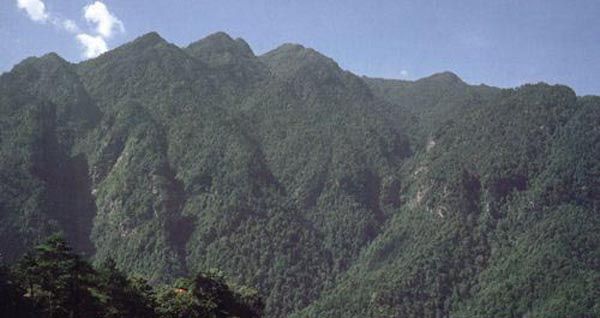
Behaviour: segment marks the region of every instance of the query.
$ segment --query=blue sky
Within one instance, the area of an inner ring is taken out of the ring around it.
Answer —
[[[592,94],[600,95],[600,0],[539,1],[535,0],[411,1],[326,1],[300,1],[280,0],[276,1],[228,0],[209,1],[197,0],[104,0],[100,2],[73,0],[0,0],[0,71],[4,72],[26,57],[54,51],[68,60],[76,62],[122,44],[150,31],[157,31],[168,41],[183,46],[216,31],[224,31],[235,37],[243,37],[259,55],[286,42],[296,42],[315,49],[335,59],[341,67],[360,75],[392,78],[415,79],[446,70],[452,71],[471,84],[483,83],[503,87],[514,87],[524,83],[541,81],[570,85],[579,95]]]

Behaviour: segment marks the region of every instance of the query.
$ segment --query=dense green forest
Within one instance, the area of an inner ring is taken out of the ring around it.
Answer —
[[[12,268],[0,267],[0,317],[70,317],[155,318],[260,317],[264,306],[256,291],[245,286],[230,286],[226,283],[222,273],[215,270],[204,273],[199,273],[193,278],[181,278],[170,284],[150,286],[144,278],[139,276],[128,277],[118,269],[113,259],[107,259],[96,268],[74,253],[63,238],[57,235],[53,235],[24,256]]]
[[[31,316],[165,317],[206,316],[209,310],[218,317],[436,317],[599,317],[600,309],[600,96],[577,96],[569,87],[539,83],[508,89],[470,85],[448,71],[415,81],[377,79],[357,76],[340,68],[335,61],[312,49],[289,43],[257,57],[246,42],[219,32],[182,48],[169,43],[153,32],[92,59],[73,65],[54,53],[26,59],[0,78],[0,260],[6,264],[0,279],[3,309]],[[61,233],[64,239],[45,240],[54,233]]]

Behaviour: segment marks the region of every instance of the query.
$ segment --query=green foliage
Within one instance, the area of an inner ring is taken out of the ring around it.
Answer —
[[[199,300],[199,304],[203,311],[203,316],[214,317],[261,317],[264,306],[259,298],[246,290],[245,294],[242,296],[231,291],[225,282],[222,273],[211,271],[206,273],[200,273],[195,277],[192,292],[195,297]]]
[[[32,253],[25,255],[21,262],[16,267],[17,277],[26,288],[28,294],[42,309],[47,317],[96,317],[100,309],[100,303],[93,295],[91,290],[95,285],[93,277],[94,271],[90,265],[73,253],[65,241],[60,236],[52,236],[44,243],[36,247]]]
[[[224,280],[222,275],[199,273],[193,281],[183,278],[171,285],[151,286],[141,277],[128,277],[119,270],[112,259],[105,260],[99,268],[95,269],[88,263],[80,259],[60,236],[54,235],[23,257],[21,261],[14,266],[14,274],[7,269],[0,267],[0,295],[2,299],[0,313],[7,317],[95,317],[114,318],[145,317],[149,318],[194,317],[242,317],[246,318],[261,317],[263,306],[262,300],[247,287],[240,287],[241,293],[234,291]]]
[[[2,266],[0,268],[0,299],[3,299],[0,303],[0,316],[5,317],[13,317],[17,318],[22,317],[36,317],[40,314],[32,302],[28,298],[24,297],[26,293],[25,289],[16,282],[9,268]]]
[[[600,249],[596,242],[598,218],[595,209],[598,197],[575,186],[579,181],[592,186],[598,157],[594,156],[597,133],[591,126],[598,121],[597,111],[600,105],[595,99],[577,99],[572,91],[566,87],[537,84],[500,92],[488,100],[480,100],[475,104],[464,104],[438,121],[437,128],[426,133],[428,143],[404,167],[404,205],[383,231],[332,289],[325,292],[322,298],[297,314],[298,317],[341,316],[398,317],[510,317],[519,316],[538,317],[555,316],[592,317],[597,315],[598,278],[597,255]]]
[[[182,284],[177,282],[171,286],[162,286],[157,292],[156,300],[159,305],[157,308],[157,312],[161,317],[170,318],[184,318],[188,317],[193,318],[199,318],[204,317],[204,312],[198,301],[190,291],[192,290],[192,284],[189,282]]]
[[[103,262],[98,271],[99,277],[99,289],[103,291],[104,302],[108,305],[105,309],[105,317],[126,317],[139,318],[146,317],[151,318],[156,316],[154,309],[155,305],[153,301],[154,296],[151,287],[144,281],[139,279],[134,281],[117,269],[114,260],[109,258]]]
[[[8,299],[6,311],[21,306],[60,315],[99,310],[107,317],[222,317],[231,316],[362,317],[597,316],[598,240],[595,234],[598,222],[600,166],[600,100],[596,97],[578,97],[567,87],[542,83],[507,89],[468,85],[451,72],[440,73],[414,82],[361,78],[341,69],[336,62],[314,50],[290,43],[257,57],[246,43],[220,32],[181,49],[152,32],[90,61],[72,65],[54,54],[27,59],[0,78],[0,254],[11,263],[47,235],[59,231],[74,248],[73,253],[58,239],[24,257],[15,275],[23,280],[3,279],[1,289]],[[233,274],[227,281],[209,269],[218,268]],[[237,284],[255,286],[264,297],[264,304],[256,291]],[[81,308],[72,306],[75,297],[81,297]],[[82,259],[94,261],[95,270]],[[190,273],[203,273],[189,280]]]

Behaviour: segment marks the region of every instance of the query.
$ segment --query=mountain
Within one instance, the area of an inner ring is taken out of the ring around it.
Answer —
[[[470,85],[448,71],[412,82],[358,77],[315,50],[288,43],[257,57],[245,41],[219,32],[181,49],[152,32],[91,60],[72,65],[55,54],[25,60],[0,78],[0,252],[4,261],[12,263],[26,250],[52,233],[62,232],[73,248],[98,264],[113,258],[119,270],[144,276],[154,285],[218,267],[237,283],[258,288],[265,301],[266,317],[514,317],[590,317],[600,314],[596,298],[600,295],[599,194],[600,97],[578,97],[569,87],[540,83],[509,89]]]

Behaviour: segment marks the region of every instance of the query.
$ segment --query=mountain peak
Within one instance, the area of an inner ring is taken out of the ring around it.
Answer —
[[[166,48],[180,50],[176,46],[171,44],[161,37],[158,33],[153,31],[145,34],[136,38],[132,41],[124,44],[97,57],[84,61],[79,64],[79,68],[85,68],[98,63],[109,61],[114,61],[115,58],[121,59],[122,58],[127,59],[138,58],[143,55],[144,52],[157,48]]]
[[[332,69],[341,70],[336,62],[330,58],[311,48],[307,48],[299,44],[291,43],[286,43],[273,50],[268,52],[261,56],[261,59],[272,68],[277,68],[284,67],[285,69],[292,68],[302,65],[312,65],[316,67],[322,67]]]
[[[132,41],[131,44],[135,46],[148,47],[154,46],[160,44],[167,43],[167,41],[160,36],[157,32],[153,31],[152,31],[141,36]]]
[[[243,39],[239,38],[234,40],[231,36],[224,32],[216,32],[198,41],[191,43],[186,49],[190,55],[203,59],[210,60],[215,59],[215,56],[230,55],[238,57],[254,57],[254,54],[248,44]]]
[[[284,43],[274,50],[275,51],[297,51],[295,52],[306,50],[307,48],[300,44],[294,43]]]
[[[308,48],[302,45],[295,43],[284,43],[278,47],[264,54],[263,56],[266,57],[278,55],[305,56],[314,57],[318,57],[329,60],[333,61],[332,59],[311,48]]]
[[[50,52],[40,57],[41,60],[44,60],[57,62],[64,63],[68,63],[67,61],[55,52]]]
[[[30,57],[24,60],[15,66],[12,70],[20,71],[26,68],[31,67],[42,70],[46,70],[55,69],[66,66],[70,63],[54,52],[50,52],[40,57]]]
[[[212,41],[232,42],[234,41],[232,37],[228,34],[227,33],[222,31],[218,31],[218,32],[213,33],[205,37],[203,40]]]
[[[445,72],[436,73],[427,77],[421,79],[418,81],[431,81],[435,82],[454,83],[460,83],[465,84],[463,80],[458,76],[454,73],[449,71],[443,71]]]

